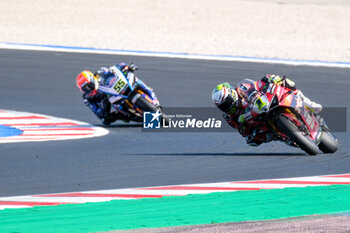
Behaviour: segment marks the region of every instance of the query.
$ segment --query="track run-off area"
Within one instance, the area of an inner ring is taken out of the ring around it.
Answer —
[[[38,141],[42,142],[52,140],[67,140],[103,136],[109,133],[107,129],[90,125],[86,123],[60,118],[53,117],[37,114],[4,110],[0,110],[1,132],[0,143],[21,142]]]
[[[283,179],[261,180],[213,183],[205,184],[193,184],[170,186],[162,186],[124,189],[104,190],[81,192],[48,194],[8,197],[0,198],[0,209],[15,208],[25,208],[39,206],[51,206],[69,204],[75,204],[99,202],[104,202],[114,200],[123,200],[147,198],[158,198],[174,196],[181,196],[197,194],[205,194],[219,192],[248,191],[253,191],[267,189],[281,189],[294,187],[299,188],[311,186],[350,185],[350,174],[342,174],[340,175],[319,176],[311,177],[291,178]]]
[[[211,92],[218,83],[228,81],[233,85],[245,78],[258,79],[268,73],[281,74],[290,77],[306,96],[326,107],[348,108],[350,104],[348,89],[350,85],[350,69],[343,67],[328,67],[247,62],[191,59],[144,56],[82,53],[70,53],[59,51],[31,51],[2,49],[0,59],[3,81],[0,87],[1,108],[0,115],[0,131],[20,134],[27,129],[31,129],[30,135],[44,132],[58,136],[57,132],[51,133],[54,127],[61,133],[78,134],[101,130],[99,136],[72,140],[65,138],[59,140],[1,143],[0,168],[0,232],[16,231],[21,232],[85,232],[216,223],[274,219],[317,214],[331,214],[350,211],[350,175],[349,131],[334,133],[340,142],[340,149],[334,154],[306,155],[303,151],[275,142],[257,147],[248,147],[238,132],[198,133],[162,133],[142,132],[140,124],[118,122],[105,128],[83,103],[80,92],[75,85],[75,77],[81,70],[90,69],[94,71],[101,66],[112,65],[122,62],[134,62],[139,68],[136,74],[147,84],[152,87],[164,107],[212,107]],[[33,122],[8,122],[30,119],[44,125],[19,125]],[[1,142],[15,135],[1,136]],[[16,112],[20,115],[5,115]],[[70,121],[71,125],[61,125]],[[71,132],[72,128],[80,132]]]

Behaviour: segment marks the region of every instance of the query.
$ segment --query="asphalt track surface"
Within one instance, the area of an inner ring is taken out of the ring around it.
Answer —
[[[141,132],[139,124],[117,124],[107,128],[111,133],[104,137],[76,140],[0,144],[0,197],[35,194],[109,189],[185,184],[293,177],[349,173],[350,169],[349,133],[336,133],[341,145],[337,153],[330,155],[322,154],[315,156],[308,156],[299,149],[289,147],[279,142],[270,143],[256,148],[248,147],[239,133],[155,133]],[[102,124],[83,103],[80,93],[75,85],[75,77],[81,70],[88,69],[95,70],[104,65],[112,65],[123,61],[136,63],[139,68],[137,75],[154,89],[162,105],[166,107],[212,107],[211,96],[212,89],[220,82],[227,81],[234,84],[245,78],[257,79],[268,73],[276,73],[290,76],[303,91],[305,95],[327,107],[350,107],[350,69],[237,62],[213,61],[150,57],[88,54],[14,50],[0,50],[1,83],[0,88],[0,109],[37,113],[83,121],[98,125]]]

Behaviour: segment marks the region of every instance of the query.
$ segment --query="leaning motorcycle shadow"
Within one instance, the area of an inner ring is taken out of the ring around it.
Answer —
[[[253,157],[256,156],[269,157],[274,156],[278,157],[279,156],[310,156],[307,154],[302,152],[296,153],[280,153],[276,152],[270,153],[263,153],[255,152],[249,153],[251,152],[247,153],[148,153],[136,154],[132,154],[132,155],[136,155],[161,156],[249,156]],[[127,154],[130,155],[131,155],[131,154]]]

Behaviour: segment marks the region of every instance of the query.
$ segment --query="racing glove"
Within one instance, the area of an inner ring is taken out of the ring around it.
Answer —
[[[282,77],[278,75],[267,75],[266,77],[270,83],[273,83],[278,85],[282,85],[284,75],[283,77]]]
[[[292,90],[296,90],[295,82],[294,82],[285,76],[274,75],[268,74],[270,75],[267,75],[261,80],[267,83],[272,83],[283,86],[284,87],[288,88]]]
[[[129,68],[131,71],[135,71],[139,68],[133,63],[132,62],[129,66]]]
[[[132,63],[129,65],[128,65],[125,63],[120,63],[116,66],[120,68],[120,70],[125,74],[123,75],[127,75],[127,73],[131,71],[132,72],[133,72],[139,68],[133,63]]]

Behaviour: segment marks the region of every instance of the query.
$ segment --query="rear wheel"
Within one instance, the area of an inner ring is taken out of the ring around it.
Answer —
[[[331,133],[327,131],[323,131],[321,141],[318,146],[321,151],[325,153],[332,153],[336,152],[339,146],[339,142],[338,141]]]
[[[281,115],[277,118],[277,119],[276,123],[277,127],[293,141],[303,150],[309,154],[311,155],[315,155],[320,152],[316,144],[306,135],[305,135],[301,132],[299,130],[291,120],[285,116]]]

